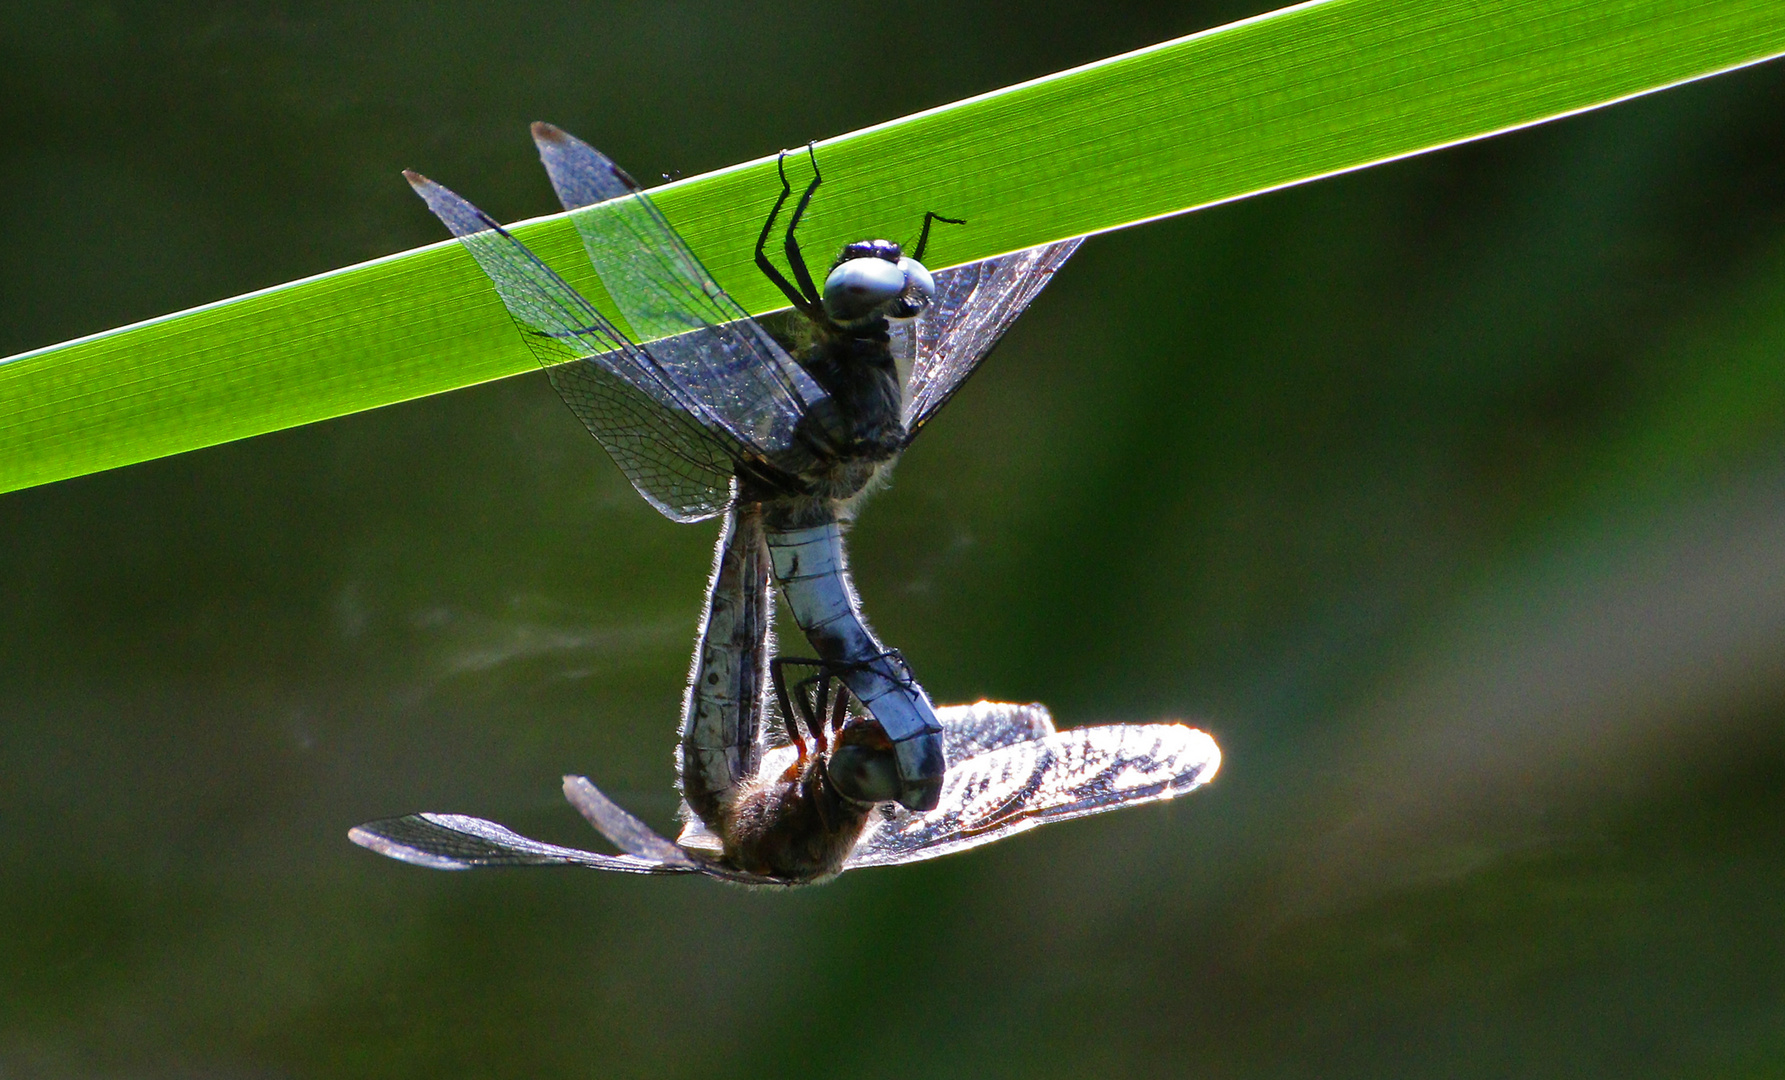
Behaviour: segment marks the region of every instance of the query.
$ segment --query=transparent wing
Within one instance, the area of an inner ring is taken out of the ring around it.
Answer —
[[[799,421],[825,394],[811,378],[715,281],[636,183],[605,155],[552,125],[537,122],[531,129],[542,160],[565,209],[580,211],[572,217],[602,283],[663,372],[702,404],[741,441],[776,454],[791,447]]]
[[[391,858],[428,868],[452,870],[503,867],[577,865],[612,871],[645,874],[685,873],[698,869],[694,865],[670,864],[631,855],[614,856],[544,843],[522,836],[497,823],[464,815],[424,813],[366,823],[350,830],[349,837],[355,843]]]
[[[415,189],[489,276],[530,348],[567,404],[604,446],[641,495],[672,520],[695,521],[716,515],[731,501],[730,483],[741,462],[763,457],[767,450],[742,442],[662,369],[651,354],[630,343],[597,309],[487,215],[449,189],[412,173],[408,174]]]
[[[628,857],[662,869],[650,872],[698,872],[714,878],[752,885],[785,886],[789,882],[744,872],[727,865],[720,860],[721,847],[718,838],[702,829],[693,847],[685,847],[664,838],[610,799],[585,777],[565,776],[564,792],[569,802],[605,837],[628,853]],[[699,842],[700,838],[711,838],[712,846]]]
[[[894,339],[895,352],[903,351],[912,359],[904,421],[912,438],[959,388],[1084,239],[1074,238],[935,273],[937,295],[925,312]]]
[[[687,870],[700,869],[702,864],[672,842],[664,838],[610,799],[584,776],[565,776],[562,788],[568,801],[606,838],[631,856],[654,863]]]
[[[1081,728],[1011,744],[950,765],[938,809],[916,815],[887,803],[847,861],[845,869],[912,862],[942,856],[992,842],[1047,823],[1180,796],[1207,782],[1219,768],[1220,754],[1212,738],[1200,731],[1172,723]]]
[[[962,762],[1007,745],[1046,738],[1056,733],[1050,713],[1041,703],[1024,705],[981,701],[971,705],[944,706],[936,709],[936,715],[943,728],[946,759],[951,763]]]

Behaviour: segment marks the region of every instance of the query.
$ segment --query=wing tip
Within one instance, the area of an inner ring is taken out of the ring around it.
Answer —
[[[1218,743],[1209,733],[1185,723],[1175,721],[1156,725],[1161,728],[1177,729],[1185,743],[1180,758],[1196,763],[1192,770],[1188,770],[1188,784],[1179,793],[1184,793],[1207,784],[1215,778],[1221,767],[1224,758]],[[1138,725],[1144,728],[1155,725]]]
[[[603,168],[628,191],[635,192],[642,190],[641,185],[610,159],[590,145],[553,124],[536,120],[530,126],[531,135],[556,183],[558,179],[552,159],[568,154],[583,159],[577,164],[598,170]],[[576,206],[566,205],[566,209],[576,209],[589,203],[579,202]]]
[[[418,172],[408,169],[403,169],[402,174],[405,179],[416,191],[421,192],[428,188],[436,186],[434,182]]]
[[[1195,741],[1203,745],[1204,763],[1196,774],[1195,785],[1199,787],[1212,781],[1219,772],[1223,762],[1223,757],[1220,747],[1212,736],[1198,728],[1188,728]]]
[[[348,838],[355,844],[381,855],[402,862],[431,869],[446,870],[464,870],[470,868],[466,863],[425,852],[392,839],[375,830],[382,822],[369,822],[352,828],[348,832]]]

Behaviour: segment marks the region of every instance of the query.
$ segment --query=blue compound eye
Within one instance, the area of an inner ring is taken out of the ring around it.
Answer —
[[[901,257],[896,263],[907,283],[897,302],[889,307],[886,316],[893,319],[907,319],[915,317],[928,307],[935,295],[935,283],[929,271],[919,263],[907,257]]]
[[[914,300],[919,296],[924,305],[934,299],[936,289],[933,277],[922,264],[908,257],[901,257],[897,264],[907,281],[907,299]]]
[[[880,258],[869,257],[846,260],[831,271],[824,284],[823,296],[826,312],[837,322],[848,323],[872,316],[882,307],[899,298],[907,285],[907,276],[897,264]]]

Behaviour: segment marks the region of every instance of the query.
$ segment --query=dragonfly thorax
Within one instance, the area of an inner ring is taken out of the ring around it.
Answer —
[[[810,495],[826,503],[852,499],[869,486],[881,468],[900,454],[908,439],[903,417],[904,387],[890,347],[885,320],[877,318],[867,327],[846,331],[814,325],[808,339],[793,353],[797,361],[825,392],[825,398],[810,405],[800,424],[801,439],[810,452],[810,460],[796,467]]]
[[[857,842],[873,806],[844,797],[829,780],[821,757],[813,756],[773,778],[759,778],[743,786],[723,809],[720,829],[725,861],[742,871],[795,884],[821,881],[838,873]]]

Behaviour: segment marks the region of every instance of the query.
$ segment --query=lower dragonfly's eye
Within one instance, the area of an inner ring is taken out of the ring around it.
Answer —
[[[825,280],[823,296],[826,312],[832,319],[845,324],[873,316],[885,305],[899,298],[907,286],[906,274],[894,263],[878,258],[849,259],[838,265]]]
[[[896,758],[890,749],[881,749],[855,744],[839,746],[831,755],[827,763],[827,772],[832,783],[841,795],[858,802],[869,803],[890,801],[898,797],[901,787]]]

